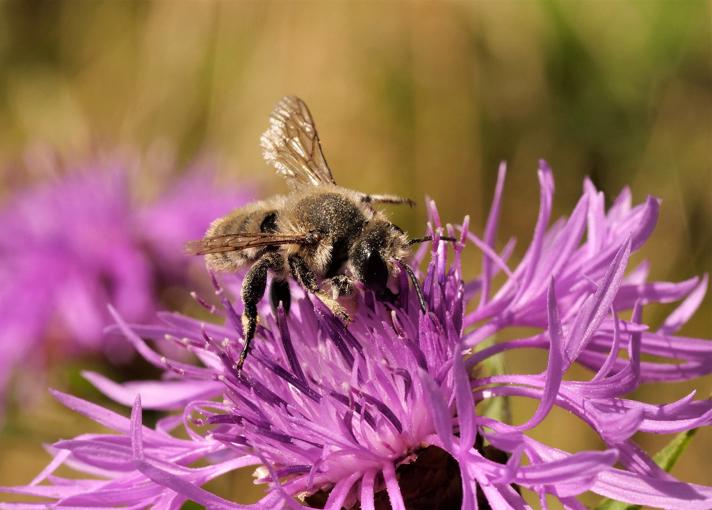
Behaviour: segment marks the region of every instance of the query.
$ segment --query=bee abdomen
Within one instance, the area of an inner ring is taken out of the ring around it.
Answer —
[[[278,213],[276,210],[266,211],[260,223],[260,232],[265,233],[277,232],[277,225]]]
[[[256,208],[252,205],[235,211],[226,217],[218,219],[211,225],[206,233],[206,237],[218,237],[246,233],[273,232],[277,230],[278,211],[262,207]],[[247,249],[216,253],[206,255],[206,261],[209,268],[215,271],[226,272],[233,272],[255,261],[264,252],[264,248],[249,248]]]

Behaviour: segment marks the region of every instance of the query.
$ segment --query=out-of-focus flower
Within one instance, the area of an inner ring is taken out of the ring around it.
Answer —
[[[9,197],[0,209],[0,372],[0,399],[14,366],[22,365],[24,371],[42,367],[48,349],[59,357],[109,348],[113,358],[118,355],[116,348],[126,343],[109,343],[101,332],[111,321],[106,305],[111,303],[130,320],[148,320],[155,312],[161,285],[185,285],[189,260],[182,247],[186,240],[201,236],[210,221],[246,201],[248,193],[228,192],[215,187],[210,169],[197,167],[172,183],[151,203],[141,204],[133,197],[140,180],[121,163],[101,163],[79,168],[63,177],[20,191]]]
[[[540,164],[541,208],[533,240],[517,269],[508,269],[509,244],[500,256],[493,248],[504,177],[502,166],[494,202],[483,239],[469,232],[466,220],[448,265],[449,244],[436,241],[441,225],[433,205],[431,215],[436,239],[424,283],[428,314],[422,315],[404,276],[399,277],[399,298],[393,305],[379,303],[366,291],[348,330],[313,297],[298,295],[289,317],[265,311],[252,354],[242,375],[234,370],[241,347],[239,315],[223,291],[218,292],[225,311],[224,325],[210,325],[176,314],[162,314],[160,324],[133,327],[116,314],[117,326],[145,359],[166,371],[165,380],[117,384],[94,372],[85,375],[103,394],[134,408],[130,419],[57,391],[60,402],[114,430],[116,434],[87,434],[52,445],[53,461],[30,485],[3,489],[13,493],[47,497],[61,505],[73,507],[110,506],[176,508],[189,499],[212,508],[388,508],[527,508],[519,489],[557,497],[566,508],[584,508],[576,497],[587,490],[626,502],[666,508],[712,508],[712,488],[680,482],[661,469],[631,440],[635,432],[672,433],[711,424],[712,402],[687,397],[668,405],[652,405],[625,398],[643,380],[691,378],[711,371],[712,343],[673,335],[699,304],[706,280],[685,284],[646,283],[644,269],[625,273],[631,251],[638,249],[653,229],[657,213],[657,200],[632,208],[626,191],[606,214],[602,196],[587,182],[582,199],[570,217],[548,226],[554,185],[549,168]],[[599,435],[606,447],[597,451],[565,452],[527,436],[555,406],[568,410]],[[268,488],[265,498],[253,505],[234,504],[200,487],[223,473],[245,466],[259,466],[255,477]],[[534,347],[548,350],[548,365],[542,374],[486,374],[484,361],[500,351]],[[481,412],[493,398],[510,394],[536,399],[539,407],[525,423],[514,425]],[[486,255],[481,278],[463,284],[460,257],[464,239],[472,241]],[[646,303],[684,299],[655,334],[642,324],[642,308]],[[483,341],[506,327],[522,324],[541,328],[541,334],[484,347]],[[200,365],[166,359],[151,344],[178,344],[195,355]],[[142,425],[142,408],[183,411],[160,420],[154,429]],[[574,362],[594,370],[594,376],[584,381],[563,380],[563,375]],[[52,475],[63,463],[93,477],[74,481]],[[641,363],[641,353],[663,351],[671,363]],[[504,271],[505,282],[490,299],[493,276]],[[474,312],[464,312],[470,299],[480,299]],[[620,312],[633,308],[631,319],[622,319]],[[182,424],[184,433],[173,433]]]

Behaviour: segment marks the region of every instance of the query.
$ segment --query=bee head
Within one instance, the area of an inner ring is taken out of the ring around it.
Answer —
[[[387,221],[377,220],[366,224],[352,245],[349,253],[349,257],[354,277],[363,282],[366,287],[375,292],[379,298],[393,296],[387,286],[389,278],[394,268],[394,260],[403,256],[407,251],[407,238],[401,229]]]

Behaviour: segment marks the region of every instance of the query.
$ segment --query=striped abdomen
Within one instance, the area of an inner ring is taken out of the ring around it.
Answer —
[[[228,215],[212,222],[205,235],[206,238],[245,233],[262,233],[275,232],[277,228],[277,221],[280,209],[283,205],[284,199],[279,196],[272,199],[259,202],[237,209]],[[206,254],[206,263],[211,270],[233,272],[255,261],[265,251],[264,247]]]

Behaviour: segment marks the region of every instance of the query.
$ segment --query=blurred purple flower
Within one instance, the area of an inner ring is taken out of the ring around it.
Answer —
[[[659,507],[695,509],[712,508],[712,487],[682,483],[661,469],[631,440],[635,432],[673,433],[711,424],[712,402],[687,397],[667,405],[646,404],[624,397],[643,381],[687,379],[711,372],[712,343],[673,335],[699,305],[707,279],[677,284],[646,282],[645,266],[625,274],[630,253],[640,247],[653,229],[659,208],[656,199],[632,208],[626,190],[606,214],[602,195],[587,181],[583,197],[569,218],[548,227],[553,191],[552,171],[540,164],[541,207],[532,243],[516,269],[506,267],[512,244],[495,254],[494,242],[505,174],[503,166],[483,240],[468,231],[467,219],[461,227],[462,239],[472,241],[486,255],[481,278],[463,284],[460,257],[463,243],[456,244],[448,266],[448,244],[435,242],[424,284],[429,314],[421,316],[413,293],[401,275],[399,301],[392,306],[377,303],[367,291],[348,330],[313,297],[298,295],[290,315],[267,313],[242,377],[233,368],[240,350],[239,315],[223,292],[218,292],[225,310],[225,325],[210,325],[176,314],[161,314],[159,325],[130,326],[116,313],[118,327],[145,359],[166,371],[165,380],[117,384],[96,373],[84,374],[101,392],[133,409],[130,419],[69,395],[54,392],[62,403],[118,433],[87,434],[52,445],[53,462],[29,485],[2,489],[11,493],[47,497],[67,507],[130,507],[177,508],[188,499],[212,508],[271,508],[315,506],[331,509],[418,508],[527,508],[519,488],[557,497],[566,508],[584,508],[575,496],[588,491],[629,503]],[[544,444],[527,435],[555,406],[568,410],[599,435],[606,449],[570,453]],[[200,487],[224,473],[246,466],[258,466],[257,481],[267,484],[268,494],[255,505],[233,504]],[[498,352],[520,348],[546,348],[549,364],[540,375],[489,375],[484,364]],[[513,425],[482,412],[491,399],[511,394],[536,399],[539,407],[524,424]],[[684,300],[655,333],[641,323],[644,304]],[[541,334],[485,346],[480,344],[502,329],[520,325],[540,327]],[[199,366],[167,359],[148,343],[181,345],[201,362]],[[183,410],[181,415],[162,418],[153,429],[142,425],[142,409]],[[595,372],[585,381],[562,380],[574,361]],[[62,463],[97,478],[70,480],[52,474]],[[672,362],[641,362],[641,353],[662,354]],[[504,271],[506,282],[490,297],[494,275]],[[467,302],[479,296],[479,304],[472,313],[465,313]],[[441,229],[437,212],[430,206],[436,234]],[[634,309],[629,321],[620,317],[620,311]],[[476,347],[470,357],[460,355],[469,347]],[[173,435],[182,423],[185,432]]]
[[[145,205],[135,202],[133,195],[139,185],[138,179],[122,163],[103,163],[81,168],[52,182],[46,182],[11,195],[0,209],[0,307],[0,400],[14,366],[21,365],[26,369],[40,368],[48,350],[55,354],[67,355],[109,349],[112,359],[125,350],[125,342],[111,343],[101,333],[111,320],[105,305],[110,302],[127,318],[146,321],[155,314],[160,287],[168,284],[185,285],[189,258],[184,255],[183,244],[188,239],[200,237],[211,220],[246,201],[248,195],[220,190],[212,182],[212,173],[205,168],[195,168],[173,183],[152,203]]]

